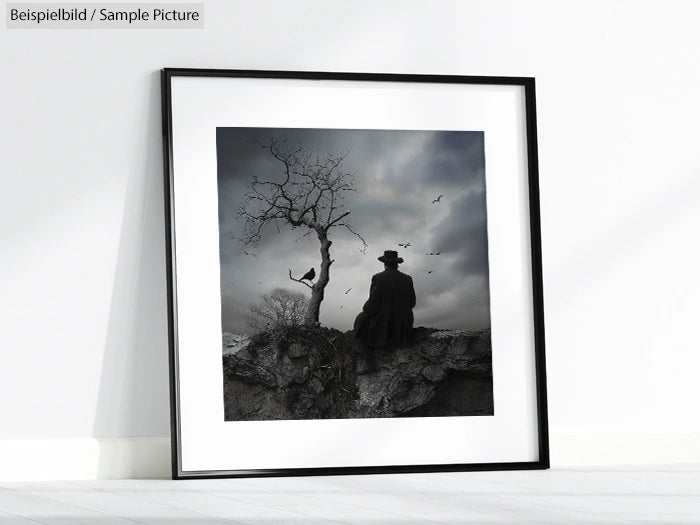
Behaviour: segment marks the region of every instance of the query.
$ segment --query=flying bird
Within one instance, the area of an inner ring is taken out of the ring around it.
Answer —
[[[406,248],[410,247],[411,245],[411,243],[409,242],[405,243],[398,243],[398,247],[399,246]]]
[[[315,274],[315,269],[312,267],[308,272],[304,274],[304,276],[299,280],[306,280],[313,281],[314,277],[315,279],[316,272]]]
[[[436,270],[432,269],[428,270],[426,268],[427,273],[430,274],[434,272]]]
[[[346,290],[345,293],[346,294],[348,294],[350,290],[351,292],[352,288],[350,288]]]
[[[432,203],[436,203],[440,202],[441,198],[445,195],[440,194],[437,198],[432,201]]]
[[[257,255],[251,252],[245,251],[244,250],[244,254],[247,256],[257,257]]]

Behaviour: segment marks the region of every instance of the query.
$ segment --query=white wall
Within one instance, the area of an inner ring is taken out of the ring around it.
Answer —
[[[700,461],[700,343],[696,326],[700,310],[700,155],[700,35],[698,2],[542,1],[358,1],[237,2],[209,0],[203,30],[10,30],[0,29],[0,188],[0,457],[15,464],[3,478],[114,475],[118,470],[100,470],[95,446],[80,448],[88,466],[79,471],[50,464],[57,454],[36,455],[38,450],[69,450],[67,443],[115,443],[106,438],[163,438],[151,473],[167,472],[169,421],[159,68],[180,67],[535,76],[537,87],[550,421],[553,465],[638,462]]]

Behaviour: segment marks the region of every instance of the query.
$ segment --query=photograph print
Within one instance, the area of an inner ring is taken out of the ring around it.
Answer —
[[[226,421],[465,416],[494,416],[484,148],[483,131],[450,131],[219,127],[216,134],[224,417]]]

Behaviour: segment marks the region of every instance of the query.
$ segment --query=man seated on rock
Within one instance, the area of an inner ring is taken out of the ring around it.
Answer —
[[[359,374],[371,373],[377,369],[376,356],[376,349],[389,349],[410,343],[412,337],[413,315],[412,309],[417,303],[412,278],[398,270],[398,265],[403,262],[396,251],[387,250],[378,260],[384,263],[384,271],[376,274],[372,277],[369,297],[354,324],[354,334],[357,341],[355,347],[358,357],[358,365],[357,370]]]

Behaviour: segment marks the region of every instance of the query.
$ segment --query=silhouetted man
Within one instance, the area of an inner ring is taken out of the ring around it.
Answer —
[[[385,270],[372,277],[369,297],[363,307],[363,311],[357,316],[354,325],[354,334],[361,344],[358,368],[358,373],[369,373],[376,369],[375,349],[380,348],[391,348],[409,343],[412,337],[413,315],[412,309],[417,303],[412,278],[398,270],[398,265],[403,262],[396,251],[387,250],[378,260],[384,263]]]

